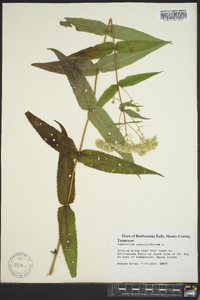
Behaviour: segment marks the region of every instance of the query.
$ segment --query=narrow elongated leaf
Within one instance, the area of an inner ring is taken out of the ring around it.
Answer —
[[[41,63],[36,63],[30,64],[35,67],[40,68],[47,71],[54,72],[52,73],[64,74],[64,71],[60,62],[61,61],[55,61],[51,62]]]
[[[49,125],[45,122],[32,114],[33,113],[27,112],[25,114],[29,121],[37,132],[46,143],[56,150],[60,152],[67,157],[73,159],[77,157],[78,152],[74,143],[73,140],[68,137],[64,134],[60,132],[53,127]]]
[[[114,46],[112,42],[106,42],[93,46],[95,47],[90,47],[82,50],[78,52],[74,53],[69,56],[71,58],[80,58],[95,59],[108,55],[112,53],[114,49]],[[128,41],[123,41],[117,42],[115,50],[120,53],[129,53],[141,51],[152,48],[158,46],[163,42],[158,41],[154,41],[126,40]]]
[[[130,101],[126,102],[123,102],[121,106],[121,104],[119,105],[119,109],[122,110],[122,106],[123,104],[123,108],[128,107],[141,107],[143,106],[134,104]]]
[[[62,21],[61,20],[60,25],[67,27],[72,27],[72,25],[75,26],[76,30],[95,34],[99,35],[103,35],[107,32],[108,36],[112,37],[112,32],[111,25],[108,26],[104,23],[100,21],[87,19],[79,18],[72,18],[66,17],[65,20],[67,21]],[[142,40],[149,41],[147,40],[154,41],[161,41],[161,40],[145,33],[134,29],[133,28],[117,25],[113,25],[114,37],[114,38],[122,40]]]
[[[155,75],[161,73],[159,72],[153,72],[151,73],[146,73],[129,76],[119,81],[119,86],[122,87],[132,86],[138,84],[138,83],[147,79]],[[106,89],[100,98],[97,103],[98,106],[102,107],[111,99],[112,99],[117,92],[118,90],[116,83],[115,85],[111,85],[107,90]]]
[[[75,53],[74,53],[68,57],[72,58],[82,58],[93,59],[97,59],[103,56],[111,54],[113,52],[114,46],[112,42],[107,42],[100,44],[93,46],[95,47],[90,47]]]
[[[122,143],[124,142],[124,138],[118,128],[110,117],[107,113],[103,108],[97,106],[95,110],[91,112],[90,120],[91,122],[105,140],[105,141],[113,143]],[[133,163],[133,158],[131,154],[129,153],[119,153],[125,160],[132,161]]]
[[[74,163],[73,159],[70,159],[61,153],[60,152],[58,164],[57,179],[57,192],[59,201],[62,205],[66,205],[68,197],[71,180],[72,172],[74,167]],[[72,189],[71,192],[70,196],[69,203],[72,203],[74,201],[75,195],[75,177],[73,177]]]
[[[77,237],[75,219],[75,215],[73,211],[70,207],[71,206],[63,206],[58,209],[58,216],[59,230],[60,240],[65,259],[69,270],[72,278],[77,276]]]
[[[116,93],[117,93],[118,89],[116,84],[111,85],[108,89],[106,89],[99,99],[97,103],[97,104],[99,107],[103,107],[109,100],[113,98]]]
[[[62,205],[66,205],[70,188],[71,181],[72,177],[72,173],[74,168],[74,163],[73,159],[68,158],[60,152],[58,164],[57,179],[57,192],[59,201]],[[67,203],[71,203],[74,201],[75,195],[75,175],[74,173],[72,187],[70,195],[69,202]],[[67,136],[68,137],[67,133],[64,127],[58,122],[56,122],[60,125],[61,129],[61,132]]]
[[[120,69],[124,67],[133,63],[149,54],[154,51],[165,45],[164,42],[163,44],[152,48],[137,52],[123,53],[116,53],[117,70],[118,69]],[[106,72],[113,71],[115,70],[115,61],[114,54],[110,54],[112,55],[101,57],[98,62],[94,65],[102,72]]]
[[[158,175],[162,176],[162,175],[156,172],[138,165],[132,162],[129,162],[123,159],[107,154],[103,152],[91,150],[83,150],[78,157],[78,161],[89,167],[106,172],[112,173],[125,174],[136,174],[134,175],[151,174]]]
[[[53,50],[61,61],[62,65],[74,91],[76,97],[79,104],[82,109],[92,109],[90,120],[92,124],[96,127],[105,140],[109,139],[120,142],[125,141],[122,135],[119,131],[117,127],[109,116],[104,109],[97,106],[97,102],[94,94],[90,86],[85,77],[81,72],[76,66],[70,67],[73,63],[71,59],[68,58],[56,50]],[[120,155],[125,159],[133,161],[132,155],[129,153],[124,153]],[[67,63],[67,68],[66,66]]]
[[[144,119],[148,119],[150,118],[142,117],[141,115],[134,111],[130,109],[126,109],[123,111],[131,117],[134,118]]]
[[[64,72],[68,79],[75,95],[79,105],[83,110],[88,110],[93,109],[97,106],[97,102],[93,91],[91,87],[86,78],[80,70],[73,62],[73,60],[67,57],[60,52],[54,49],[49,49],[51,50],[55,53],[60,60],[61,63],[63,68]]]
[[[119,81],[119,85],[122,87],[126,87],[135,85],[151,77],[160,73],[161,72],[149,72],[151,73],[146,73],[138,74],[130,76],[128,76],[125,78]]]
[[[58,123],[61,129],[61,132],[68,137],[68,135],[66,131],[66,130],[62,124],[57,121],[54,122]]]
[[[97,69],[97,67],[88,59],[80,58],[76,58],[78,59],[73,59],[73,63],[78,67],[85,76],[91,76],[96,75]],[[31,65],[42,69],[48,71],[60,74],[65,74],[64,70],[60,61],[52,61],[54,62],[40,63],[34,63]]]
[[[158,46],[167,44],[167,42],[161,41],[158,40],[158,41],[134,40],[128,40],[124,41],[120,41],[116,43],[116,51],[120,53],[129,53],[142,51],[144,50],[153,48]]]
[[[85,76],[92,76],[96,75],[97,71],[97,67],[95,66],[91,60],[83,58],[76,58],[78,59],[73,59],[73,62],[80,70]]]
[[[72,25],[75,26],[76,30],[85,32],[92,33],[99,35],[104,35],[107,29],[107,25],[100,21],[93,20],[81,18],[73,18],[65,17],[66,21],[60,21],[60,25],[67,27],[72,27]]]
[[[142,121],[131,121],[129,122],[125,122],[128,124],[142,123]],[[122,123],[118,122],[120,123],[115,123],[115,125],[121,125],[125,123]]]
[[[114,38],[122,40],[132,40],[151,41],[161,41],[163,40],[154,37],[141,31],[128,27],[117,25],[114,24],[113,26]],[[109,26],[108,29],[108,34],[111,38],[112,37],[112,33],[111,26]]]

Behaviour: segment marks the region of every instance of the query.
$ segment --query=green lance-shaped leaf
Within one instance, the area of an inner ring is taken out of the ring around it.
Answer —
[[[130,53],[142,51],[148,49],[154,48],[161,45],[163,46],[167,44],[167,42],[163,41],[155,40],[157,41],[151,41],[133,40],[128,40],[124,41],[120,41],[116,43],[116,51],[119,53]]]
[[[87,48],[75,53],[72,54],[68,57],[73,58],[80,58],[95,59],[108,55],[112,53],[114,49],[114,44],[111,42],[106,42]],[[132,40],[129,40],[125,41],[120,41],[116,43],[116,45],[115,50],[120,53],[129,53],[141,51],[152,48],[158,46],[164,42],[156,41],[150,41]]]
[[[112,173],[125,174],[133,174],[137,175],[150,174],[158,175],[162,176],[162,175],[156,172],[138,165],[132,162],[127,161],[123,159],[108,154],[100,151],[88,150],[83,150],[78,156],[78,161],[89,167],[106,172]]]
[[[68,197],[70,186],[72,176],[72,172],[74,168],[74,163],[73,159],[70,159],[61,153],[60,152],[58,164],[57,179],[57,192],[59,201],[62,205],[66,205]],[[74,201],[75,195],[75,178],[73,175],[73,183],[71,192],[69,200],[69,203],[72,203]]]
[[[116,126],[113,121],[109,116],[104,109],[97,106],[97,102],[94,94],[88,82],[85,77],[78,68],[79,67],[75,66],[70,58],[68,58],[56,50],[53,50],[61,61],[65,72],[69,80],[74,92],[78,102],[81,108],[85,110],[91,110],[91,114],[90,119],[91,123],[96,127],[105,140],[108,140],[121,142],[125,141],[121,133]],[[123,158],[128,160],[133,161],[132,155],[129,153],[120,154]]]
[[[113,27],[114,37],[115,39],[126,40],[132,40],[149,41],[161,41],[163,40],[154,37],[141,31],[128,27],[117,25],[114,24]],[[111,26],[109,26],[108,30],[108,34],[111,38],[112,37],[112,33]]]
[[[93,46],[95,47],[90,47],[82,50],[78,52],[74,53],[69,56],[71,58],[82,58],[93,59],[97,59],[103,56],[108,55],[112,53],[114,49],[114,46],[112,42],[106,42]]]
[[[123,88],[126,87],[135,85],[155,75],[161,73],[159,72],[152,72],[150,73],[146,73],[129,76],[119,81],[119,86]],[[108,89],[107,88],[100,98],[97,103],[98,106],[103,107],[109,100],[113,98],[116,93],[117,93],[118,89],[116,84],[112,84]]]
[[[77,149],[72,139],[66,136],[64,133],[60,132],[53,127],[49,125],[45,122],[29,112],[26,112],[25,114],[29,121],[37,132],[46,143],[56,150],[60,152],[67,157],[71,159],[73,159],[77,157],[77,153],[78,153]]]
[[[146,119],[150,119],[151,118],[142,117],[141,115],[134,111],[130,109],[125,109],[124,112],[130,116],[132,118]]]
[[[120,69],[124,67],[133,63],[149,54],[154,51],[158,49],[166,44],[166,42],[160,42],[160,44],[154,47],[143,50],[137,52],[123,53],[116,53],[117,70],[118,69]],[[110,54],[112,55],[105,56],[99,59],[99,61],[94,65],[102,72],[106,72],[115,71],[115,59],[114,54]]]
[[[61,129],[61,132],[68,137],[68,135],[66,131],[66,130],[62,124],[57,121],[54,122],[58,123]]]
[[[142,105],[137,105],[133,103],[131,102],[133,101],[130,101],[126,102],[121,103],[123,104],[123,108],[128,107],[142,107]],[[122,110],[121,107],[122,107],[120,103],[119,108],[121,110]]]
[[[99,132],[104,139],[105,141],[113,143],[122,143],[124,142],[124,138],[123,136],[116,125],[105,110],[102,108],[97,106],[95,110],[92,111],[90,116],[90,120],[93,125]],[[119,153],[121,157],[122,157],[126,160],[131,161],[133,162],[133,158],[131,154],[132,153]]]
[[[65,259],[69,270],[72,278],[77,276],[77,237],[75,221],[75,215],[73,211],[70,207],[71,206],[63,206],[58,209],[58,216],[59,230],[60,240]]]
[[[59,201],[62,205],[66,205],[67,203],[72,177],[72,173],[74,168],[74,163],[73,159],[68,158],[60,152],[59,157],[58,163],[57,178],[57,192]],[[74,201],[75,195],[75,175],[74,173],[73,178],[72,188],[71,191],[69,201],[68,203],[72,203]],[[58,122],[56,122],[60,125],[62,133],[66,135],[68,137],[67,133],[64,127]]]
[[[126,87],[135,85],[151,77],[160,73],[161,72],[151,72],[149,73],[144,73],[135,75],[127,76],[126,78],[119,81],[119,85],[122,87]]]
[[[49,49],[51,50],[55,53],[60,60],[61,63],[63,68],[64,72],[68,79],[75,95],[79,105],[83,110],[87,110],[94,109],[97,105],[97,101],[95,97],[94,93],[91,87],[86,78],[80,70],[73,62],[73,60],[67,57],[57,50],[53,49]]]
[[[97,103],[97,104],[99,107],[103,107],[110,99],[112,99],[117,92],[118,90],[118,88],[116,84],[112,84],[109,88],[105,90],[99,99]]]
[[[73,62],[81,71],[85,76],[92,76],[96,75],[97,69],[97,68],[91,61],[91,60],[83,58],[75,58],[74,57]],[[40,68],[44,70],[60,74],[65,74],[64,70],[60,61],[52,61],[54,62],[40,63],[33,63],[32,66]]]
[[[106,31],[108,26],[102,22],[100,21],[93,20],[81,18],[68,18],[67,16],[66,21],[60,21],[60,25],[67,27],[72,27],[72,25],[75,26],[76,30],[85,32],[92,33],[99,35],[104,35]]]
[[[99,35],[103,35],[108,34],[108,36],[112,37],[112,32],[111,25],[109,25],[109,26],[102,22],[97,20],[93,20],[80,18],[72,18],[66,17],[65,20],[67,21],[62,21],[61,20],[60,25],[67,27],[72,27],[72,25],[75,26],[76,30],[95,34]],[[113,25],[114,37],[115,39],[128,40],[143,40],[147,41],[148,40],[152,41],[161,40],[154,37],[143,32],[136,30],[132,28],[118,25]]]

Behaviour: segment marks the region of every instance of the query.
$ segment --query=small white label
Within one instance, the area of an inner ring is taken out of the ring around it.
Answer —
[[[152,282],[155,280],[158,282],[164,282],[169,281],[173,282],[180,281],[195,282],[197,279],[197,245],[196,241],[195,228],[171,228],[149,227],[138,226],[138,227],[110,227],[109,248],[109,275],[110,279],[123,281],[126,280],[145,282]]]
[[[168,9],[164,9],[162,10],[158,10],[157,13],[157,19],[159,22],[178,21],[189,21],[190,19],[190,9],[174,9],[172,10]]]

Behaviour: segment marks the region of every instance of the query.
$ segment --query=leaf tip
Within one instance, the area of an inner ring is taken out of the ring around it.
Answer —
[[[67,136],[68,138],[68,135],[66,131],[66,130],[62,124],[55,120],[54,120],[60,127],[61,128],[61,132]]]
[[[68,27],[72,27],[71,23],[67,21],[67,17],[66,19],[65,17],[66,21],[61,21],[58,23],[62,26]]]
[[[48,48],[46,49],[54,52],[57,50],[53,48]]]
[[[163,175],[158,173],[158,175],[164,178],[166,177]]]
[[[29,121],[31,114],[28,110],[26,113],[25,111],[25,114]]]

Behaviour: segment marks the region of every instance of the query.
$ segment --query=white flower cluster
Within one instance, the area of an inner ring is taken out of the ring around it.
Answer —
[[[153,150],[157,147],[158,143],[157,138],[157,136],[153,136],[155,137],[148,139],[144,139],[139,142],[141,143],[135,144],[132,142],[125,142],[121,144],[115,144],[107,142],[103,141],[105,140],[97,139],[95,142],[96,146],[101,149],[107,152],[111,152],[116,151],[124,153],[129,153],[136,152],[137,154],[141,156],[145,155],[148,151]]]

